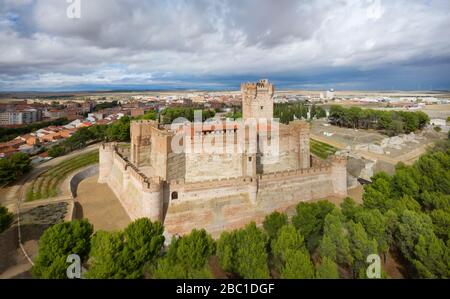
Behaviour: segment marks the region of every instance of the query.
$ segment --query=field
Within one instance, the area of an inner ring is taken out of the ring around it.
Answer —
[[[327,159],[329,155],[334,154],[338,149],[328,144],[312,139],[310,141],[310,149],[313,154],[323,159]]]
[[[86,153],[67,160],[44,172],[34,179],[33,180],[27,190],[26,195],[26,201],[30,201],[49,198],[57,196],[59,192],[59,186],[64,179],[72,172],[75,170],[98,162],[98,151],[94,151],[92,152]]]

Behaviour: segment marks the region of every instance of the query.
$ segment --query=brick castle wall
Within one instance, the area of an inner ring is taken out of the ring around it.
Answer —
[[[100,149],[99,182],[108,184],[118,198],[131,219],[136,219],[142,217],[148,217],[153,221],[158,220],[163,221],[166,231],[169,235],[189,233],[193,228],[204,228],[216,237],[221,231],[234,229],[243,226],[251,221],[261,223],[265,216],[274,211],[283,211],[294,206],[300,202],[336,195],[346,196],[346,189],[345,160],[339,159],[333,160],[332,164],[322,163],[312,168],[263,174],[256,177],[244,176],[234,178],[195,182],[178,179],[164,182],[157,178],[148,178],[117,152],[114,144],[104,144]]]

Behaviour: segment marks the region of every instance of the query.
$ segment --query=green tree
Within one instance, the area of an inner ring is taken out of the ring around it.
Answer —
[[[133,222],[126,227],[123,233],[124,244],[123,253],[125,257],[125,268],[130,278],[139,277],[143,277],[143,268],[146,263],[151,262],[156,258],[161,250],[165,240],[163,235],[164,229],[160,222],[152,222],[147,218],[141,218]]]
[[[447,146],[440,150],[434,151],[420,157],[413,167],[412,173],[414,174],[414,179],[419,184],[421,191],[435,192],[439,192],[443,194],[450,194],[450,155],[448,150],[450,147],[449,143]]]
[[[324,225],[324,231],[322,240],[319,246],[319,252],[322,258],[327,257],[340,264],[345,264],[350,265],[353,263],[353,259],[350,248],[350,243],[346,229],[342,221],[343,216],[340,211],[335,209],[332,213],[328,214],[325,218]]]
[[[288,223],[288,219],[286,214],[277,212],[273,212],[273,213],[265,217],[265,219],[263,223],[263,226],[269,237],[269,239],[274,239],[277,235],[279,231],[282,227]]]
[[[235,264],[234,255],[237,250],[236,231],[230,232],[225,231],[221,233],[220,238],[217,243],[217,255],[219,263],[224,270],[230,272],[235,272]]]
[[[222,268],[227,271],[235,273],[246,279],[269,278],[268,257],[266,250],[267,241],[267,237],[265,233],[256,227],[256,223],[252,222],[244,228],[231,233],[222,233],[222,234],[218,242],[218,249],[217,254]]]
[[[211,278],[211,274],[208,268],[208,260],[215,250],[215,244],[211,237],[204,229],[200,230],[194,230],[189,235],[178,238],[173,238],[168,250],[166,256],[158,261],[156,266],[152,272],[152,276],[155,278],[171,278],[188,279]]]
[[[113,100],[115,101],[100,103],[95,105],[94,110],[94,111],[98,111],[109,108],[113,108],[119,106],[119,104],[117,100]]]
[[[390,246],[392,242],[393,234],[394,227],[396,219],[396,214],[390,210],[384,215],[377,209],[366,209],[362,210],[356,214],[354,220],[357,222],[362,224],[369,238],[375,239],[377,242],[379,251],[384,255],[384,260],[386,260],[386,255],[389,250]]]
[[[67,257],[72,254],[77,254],[83,262],[89,253],[90,247],[90,237],[93,231],[93,226],[86,220],[76,220],[71,222],[66,222],[54,225],[45,230],[39,241],[39,252],[32,270],[33,276],[40,278],[53,279],[62,279],[66,278],[66,270],[68,266],[66,262]]]
[[[433,210],[430,214],[433,224],[433,229],[436,235],[437,236],[443,240],[446,241],[450,239],[450,211],[446,210],[439,209],[437,210]]]
[[[90,264],[89,270],[86,275],[87,278],[98,279],[118,279],[127,277],[127,274],[122,266],[124,262],[122,259],[126,258],[123,254],[123,249],[124,245],[122,232],[114,232],[98,231],[92,236],[91,245],[89,265]]]
[[[305,246],[303,237],[296,229],[293,225],[285,225],[280,229],[278,237],[274,240],[272,242],[271,246],[273,255],[275,260],[275,264],[280,271],[282,278],[314,278],[314,268],[308,251]]]
[[[316,267],[316,278],[321,279],[339,279],[339,273],[337,264],[331,259],[327,257],[323,257],[320,263]]]
[[[15,153],[7,158],[0,159],[0,185],[7,184],[15,181],[30,170],[31,170],[31,161],[28,155],[23,153]]]
[[[431,211],[435,209],[441,209],[446,211],[450,211],[450,195],[446,195],[439,192],[432,192],[424,191],[421,195],[419,199],[419,200],[421,204],[427,211]]]
[[[204,229],[200,230],[194,230],[190,234],[186,236],[181,238],[178,243],[177,253],[177,257],[180,262],[187,268],[191,267],[196,268],[201,268],[206,266],[208,259],[215,251],[215,245],[213,240],[211,237]]]
[[[13,220],[13,214],[8,211],[8,209],[0,205],[0,233],[1,233],[9,227]]]
[[[285,255],[290,249],[295,251],[300,250],[306,250],[303,236],[301,235],[293,225],[285,225],[280,229],[279,234],[276,239],[273,240],[271,244],[272,253],[274,257],[283,263],[285,263],[287,259]]]
[[[407,195],[405,195],[400,198],[394,199],[390,199],[387,203],[387,209],[391,209],[392,210],[398,214],[400,214],[405,210],[417,211],[418,213],[421,209],[421,208],[420,204],[412,197]]]
[[[84,148],[88,142],[92,140],[94,137],[93,133],[92,133],[88,127],[83,127],[85,128],[81,128],[74,133],[71,137],[67,139],[63,142],[63,146],[67,148],[70,152],[77,149]]]
[[[310,257],[309,253],[306,249],[304,250],[287,250],[285,254],[285,262],[283,267],[281,271],[281,278],[286,279],[311,279],[315,277],[314,267]]]
[[[63,155],[65,151],[64,147],[60,146],[55,146],[48,150],[48,152],[49,156],[55,158]]]
[[[391,197],[392,197],[391,178],[389,175],[383,172],[381,172],[372,177],[372,184],[364,185],[363,202],[363,206],[366,208],[376,208],[383,212],[387,211],[388,207],[388,203]]]
[[[296,214],[292,218],[292,223],[299,231],[305,238],[308,249],[312,252],[317,246],[321,238],[323,232],[324,220],[327,214],[328,214],[334,209],[334,205],[327,201],[321,201],[314,203],[301,203],[297,205],[296,210]]]
[[[330,107],[329,122],[335,125],[356,128],[370,129],[369,128],[377,129],[391,136],[399,134],[404,132],[408,133],[413,132],[419,129],[423,129],[429,122],[428,116],[422,112],[387,111],[377,111],[370,109],[363,109],[356,107],[345,108],[341,106],[334,105]]]
[[[108,125],[94,125],[90,127],[89,126],[89,130],[92,134],[94,139],[100,141],[106,140],[107,134]]]
[[[327,116],[326,112],[324,108],[320,106],[316,106],[316,110],[315,117],[318,119],[325,118]]]
[[[110,125],[107,130],[106,134],[109,141],[117,141],[121,142],[126,141],[130,141],[130,119],[128,116],[124,116],[117,121]]]
[[[311,120],[315,118],[313,117],[315,117],[317,113],[316,106],[314,103],[310,108],[310,118]]]
[[[136,120],[157,120],[158,116],[158,113],[155,111],[149,111],[142,115],[141,115],[132,119]]]
[[[396,238],[397,244],[403,254],[412,264],[415,268],[419,277],[426,278],[436,277],[441,278],[448,278],[450,269],[448,247],[443,241],[437,238],[433,230],[433,224],[429,216],[423,213],[406,210],[400,215]]]
[[[414,171],[415,171],[413,167],[401,167],[397,166],[396,174],[392,177],[391,183],[394,196],[398,198],[406,195],[410,196],[414,198],[418,196],[420,190],[418,182],[415,180],[418,174],[414,175]]]
[[[346,197],[340,206],[343,214],[347,219],[352,220],[354,219],[356,214],[363,209],[351,198],[350,197]]]
[[[447,279],[450,278],[450,260],[447,258],[450,256],[449,247],[445,245],[445,243],[434,235],[428,236],[430,237],[420,235],[414,250],[415,257],[412,261],[412,263],[415,267],[420,278],[443,278]]]
[[[100,231],[93,235],[89,262],[90,266],[87,276],[90,278],[121,278],[134,279],[143,277],[144,273],[144,266],[148,263],[154,262],[161,250],[165,239],[163,235],[163,226],[158,222],[152,222],[147,218],[141,218],[128,225],[123,232],[106,233]]]
[[[351,254],[353,259],[353,271],[355,279],[357,274],[361,273],[361,270],[366,268],[366,260],[369,255],[378,253],[377,244],[376,240],[369,237],[361,223],[355,223],[351,221],[347,223],[347,228],[349,233],[350,249]]]

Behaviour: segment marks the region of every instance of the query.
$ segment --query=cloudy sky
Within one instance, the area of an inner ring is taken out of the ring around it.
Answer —
[[[183,0],[0,0],[0,90],[82,90],[195,88],[206,89],[237,89],[241,81],[268,78],[282,88],[325,89],[450,89],[450,0],[280,0]],[[80,1],[80,10],[70,3]]]

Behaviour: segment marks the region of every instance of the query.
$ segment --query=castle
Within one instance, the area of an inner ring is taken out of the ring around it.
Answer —
[[[273,120],[273,101],[274,87],[267,79],[255,83],[245,83],[241,85],[243,119],[231,122],[192,123],[180,122],[171,126],[164,126],[155,121],[132,121],[131,126],[131,145],[128,149],[115,143],[104,143],[100,149],[99,182],[108,184],[119,200],[131,219],[145,217],[162,222],[168,235],[189,233],[193,228],[204,228],[216,237],[224,230],[239,228],[252,221],[261,223],[266,215],[274,211],[284,211],[301,202],[333,196],[347,196],[346,158],[334,156],[325,162],[311,155],[309,141],[309,126],[307,122],[297,120],[284,125]]]

